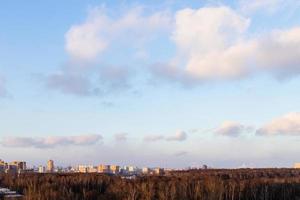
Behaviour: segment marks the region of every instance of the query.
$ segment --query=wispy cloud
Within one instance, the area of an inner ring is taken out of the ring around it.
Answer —
[[[144,141],[149,142],[153,142],[157,141],[164,140],[164,136],[162,135],[149,135],[144,137]]]
[[[162,135],[149,135],[144,137],[144,141],[151,142],[159,141],[163,140],[168,141],[184,141],[186,140],[188,136],[186,132],[180,130],[178,131],[173,135],[167,136],[166,137]]]
[[[240,11],[241,10],[247,13],[252,13],[258,11],[265,10],[263,11],[275,12],[279,8],[286,2],[290,0],[254,0],[250,1],[244,0],[239,0]]]
[[[128,133],[118,133],[114,135],[116,141],[126,141],[128,138]]]
[[[261,12],[266,13],[270,15],[275,14],[279,12],[282,12],[288,15],[293,12],[295,12],[300,5],[300,2],[296,0],[254,0],[250,1],[246,0],[239,0],[238,3],[239,10],[244,13],[249,14],[254,14],[257,12]]]
[[[53,89],[63,92],[61,93],[72,94],[79,96],[87,96],[94,95],[98,94],[98,90],[92,88],[90,81],[87,76],[86,76],[79,74],[71,74],[64,72],[59,72],[61,73],[57,73],[49,75],[46,79],[46,85],[49,89]]]
[[[103,139],[101,135],[80,135],[78,136],[62,136],[40,137],[6,137],[1,140],[1,144],[6,147],[26,147],[45,148],[53,148],[58,146],[73,145],[90,145],[95,144],[102,140]]]

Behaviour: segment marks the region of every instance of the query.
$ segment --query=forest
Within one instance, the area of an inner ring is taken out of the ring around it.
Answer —
[[[78,173],[62,174],[40,174],[36,173],[15,175],[3,174],[0,175],[0,187],[7,187],[24,195],[23,200],[300,200],[300,170],[294,169],[209,169],[205,170],[172,171],[162,176],[139,176],[134,179],[127,179],[120,176],[116,176],[100,174],[82,174]]]

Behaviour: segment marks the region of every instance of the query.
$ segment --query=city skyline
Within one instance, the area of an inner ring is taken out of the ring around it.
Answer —
[[[42,160],[53,159],[60,165],[111,163],[119,165],[152,166],[179,168],[190,166],[234,167],[289,167],[300,161],[299,155],[300,127],[300,78],[300,2],[296,0],[206,0],[187,0],[140,1],[128,0],[112,1],[104,0],[70,1],[47,0],[42,2],[31,0],[22,2],[13,0],[0,3],[0,133],[0,158],[4,160],[23,160],[38,166]]]

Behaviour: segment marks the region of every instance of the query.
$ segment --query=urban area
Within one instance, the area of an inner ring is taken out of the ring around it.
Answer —
[[[72,167],[71,166],[67,167],[63,167],[55,166],[54,160],[48,160],[45,166],[39,166],[27,167],[26,161],[18,161],[6,162],[0,159],[0,173],[9,173],[13,174],[28,173],[101,173],[110,174],[121,175],[125,176],[129,178],[133,178],[134,176],[143,174],[148,175],[163,175],[167,171],[172,169],[166,169],[157,167],[155,168],[145,167],[141,168],[134,166],[123,166],[123,167],[116,165],[107,165],[101,164],[96,166],[92,165],[79,165]]]
[[[117,165],[107,165],[101,164],[96,166],[90,165],[78,165],[74,167],[63,167],[55,166],[54,160],[48,160],[45,166],[42,165],[40,166],[27,167],[27,163],[24,161],[18,161],[6,162],[0,159],[0,173],[14,174],[33,173],[100,173],[112,175],[118,175],[123,177],[121,178],[133,179],[137,177],[135,176],[142,175],[164,175],[166,171],[170,170],[172,169],[166,169],[157,167],[155,168],[143,167],[145,168],[139,168],[135,166],[127,166],[121,167]],[[0,184],[0,200],[2,197],[9,198],[18,198],[23,196],[14,191],[7,188],[2,188]]]

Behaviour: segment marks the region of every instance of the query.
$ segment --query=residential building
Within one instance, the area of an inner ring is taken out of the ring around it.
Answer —
[[[47,165],[47,172],[51,172],[50,173],[54,172],[54,161],[52,160],[48,160]]]
[[[130,171],[131,173],[136,171],[136,167],[134,166],[129,166],[128,169],[129,173]]]
[[[6,172],[5,171],[7,164],[8,163],[6,163],[2,160],[0,158],[0,173]]]
[[[110,165],[104,165],[102,164],[98,166],[98,172],[101,173],[110,173]]]
[[[16,167],[19,172],[20,171],[25,171],[26,169],[26,162],[22,161],[12,161],[14,162],[10,162],[9,165],[17,166]]]
[[[155,168],[154,170],[154,174],[159,175],[163,175],[164,173],[164,169],[162,168]]]
[[[120,166],[116,165],[111,165],[110,168],[111,173],[116,174],[120,173]]]
[[[78,171],[81,173],[87,173],[88,171],[88,167],[85,165],[79,165],[78,167]]]
[[[150,173],[150,169],[148,167],[144,167],[143,169],[142,167],[142,173],[145,174],[149,174]]]
[[[41,173],[45,173],[46,172],[46,168],[43,166],[39,166],[38,168],[38,172]]]

